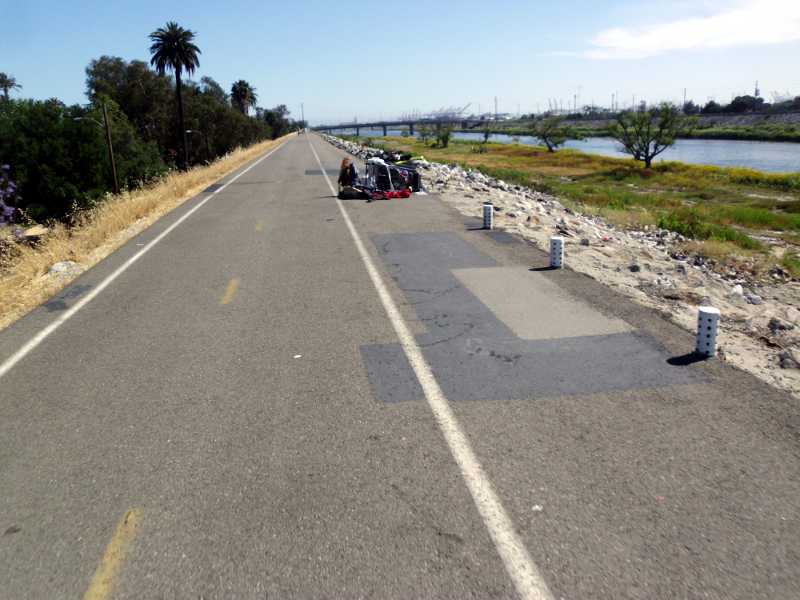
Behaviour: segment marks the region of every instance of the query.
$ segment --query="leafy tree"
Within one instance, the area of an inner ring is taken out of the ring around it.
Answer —
[[[291,114],[286,105],[278,105],[276,108],[264,110],[263,118],[271,130],[272,140],[284,135],[290,131],[291,125],[287,115]]]
[[[103,56],[98,59],[92,60],[86,70],[87,95],[92,103],[97,103],[103,98],[109,98],[115,102],[135,126],[143,140],[156,143],[163,157],[176,156],[181,137],[176,137],[175,123],[177,119],[176,105],[172,99],[175,92],[167,75],[159,75],[144,62],[136,60],[127,62],[118,57]]]
[[[488,123],[483,127],[482,133],[483,137],[483,142],[484,144],[488,143],[492,133],[491,128]]]
[[[733,100],[724,110],[724,112],[740,113],[757,111],[763,107],[765,102],[763,98],[747,95],[735,97]]]
[[[713,100],[709,100],[704,106],[701,110],[701,113],[706,114],[717,114],[722,112],[722,106]]]
[[[184,168],[188,168],[188,153],[182,94],[182,85],[181,76],[184,70],[191,75],[199,65],[199,59],[200,49],[193,43],[195,33],[180,26],[174,22],[170,21],[162,28],[158,29],[149,35],[152,42],[150,49],[151,55],[151,65],[155,66],[158,73],[163,75],[167,70],[171,70],[175,73],[180,138],[182,142],[184,158],[183,163]]]
[[[271,131],[265,122],[244,116],[229,104],[227,94],[213,78],[203,77],[198,84],[184,79],[182,96],[185,113],[184,128],[176,132],[175,124],[178,119],[174,87],[168,76],[158,74],[142,61],[126,61],[117,57],[104,56],[91,62],[87,70],[87,95],[95,104],[102,98],[109,98],[115,101],[136,127],[143,140],[156,143],[164,160],[171,165],[177,162],[183,132],[187,130],[189,163],[207,162],[227,153],[239,146],[246,145],[269,137]]]
[[[16,79],[14,77],[10,76],[3,72],[0,72],[0,89],[2,89],[5,101],[9,101],[9,92],[13,90],[17,90],[22,89],[21,85],[17,83]]]
[[[244,115],[248,114],[249,108],[254,107],[257,100],[256,89],[244,80],[239,80],[232,85],[231,92],[231,100],[233,105]]]
[[[564,118],[559,116],[550,116],[542,119],[534,123],[533,130],[533,135],[539,139],[547,148],[549,152],[555,152],[558,147],[562,145],[569,139],[581,139],[581,136],[571,128],[564,124]]]
[[[224,90],[221,85],[212,78],[208,76],[205,76],[200,79],[202,93],[208,95],[221,104],[226,104],[228,101],[228,95]]]
[[[668,103],[663,103],[658,107],[642,112],[625,112],[619,115],[610,129],[611,134],[621,145],[623,151],[631,155],[635,160],[644,162],[646,168],[650,168],[654,158],[673,145],[678,135],[689,131],[694,123],[681,115],[677,107]]]
[[[67,219],[81,209],[90,207],[111,189],[111,177],[101,113],[98,107],[66,106],[58,101],[13,100],[0,103],[0,157],[11,167],[8,175],[17,185],[15,204],[34,220]],[[131,188],[165,170],[155,144],[143,142],[124,114],[115,103],[108,99],[107,104],[120,184]]]
[[[683,104],[682,108],[682,112],[686,115],[694,115],[700,112],[701,108],[690,99]]]
[[[421,141],[426,144],[428,140],[431,136],[431,130],[428,125],[423,123],[424,124],[419,125],[418,130],[418,134]]]
[[[437,143],[439,147],[443,148],[447,148],[452,134],[452,127],[444,124],[440,122],[436,122],[435,131]]]

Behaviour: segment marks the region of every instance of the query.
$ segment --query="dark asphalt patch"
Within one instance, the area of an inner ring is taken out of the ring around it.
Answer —
[[[203,193],[213,193],[220,189],[221,188],[223,184],[216,183],[209,186],[204,190],[203,189]]]
[[[76,285],[71,287],[65,292],[45,303],[44,308],[49,312],[56,312],[68,309],[67,300],[74,299],[82,295],[86,292],[91,289],[90,285],[83,284],[81,285]]]
[[[498,243],[507,244],[513,243],[515,241],[515,237],[511,234],[504,231],[500,231],[492,230],[486,232],[488,236]]]
[[[377,234],[371,238],[387,269],[429,331],[416,338],[444,393],[451,400],[527,399],[542,396],[582,394],[688,384],[705,380],[698,372],[668,365],[669,355],[651,338],[635,332],[530,341],[520,338],[451,273],[453,269],[494,267],[498,264],[454,233]],[[364,346],[360,349],[376,399],[389,402],[422,398],[422,392],[400,346],[392,344]]]

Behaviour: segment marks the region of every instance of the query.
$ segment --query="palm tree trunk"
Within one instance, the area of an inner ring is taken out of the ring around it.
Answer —
[[[182,145],[183,155],[183,169],[187,170],[189,165],[188,148],[186,136],[186,130],[184,120],[184,114],[182,98],[182,84],[180,71],[176,69],[175,71],[176,81],[176,87],[179,127],[180,129],[179,134]]]

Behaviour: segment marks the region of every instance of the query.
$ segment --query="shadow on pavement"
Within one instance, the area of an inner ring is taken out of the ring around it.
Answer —
[[[707,356],[700,354],[696,352],[692,352],[687,354],[675,357],[669,358],[667,361],[667,363],[673,366],[687,366],[702,361],[707,360]]]

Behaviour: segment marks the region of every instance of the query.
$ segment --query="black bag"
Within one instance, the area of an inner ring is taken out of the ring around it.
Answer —
[[[364,199],[369,198],[369,195],[364,192],[360,189],[349,186],[345,186],[338,192],[338,199],[346,199],[350,200],[355,199]]]

